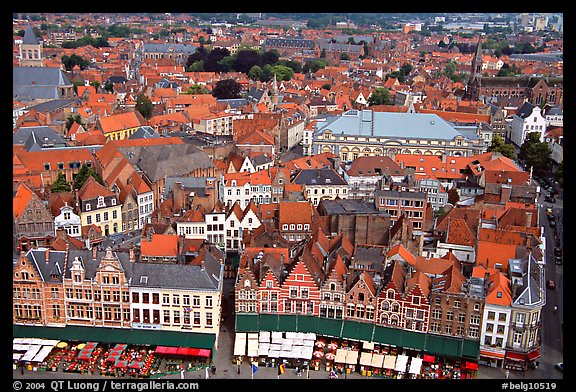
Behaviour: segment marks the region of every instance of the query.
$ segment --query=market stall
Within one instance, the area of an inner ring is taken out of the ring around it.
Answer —
[[[419,377],[421,372],[422,366],[422,362],[423,362],[422,358],[416,357],[412,357],[410,361],[409,371],[408,371],[411,376],[411,378],[415,378]]]

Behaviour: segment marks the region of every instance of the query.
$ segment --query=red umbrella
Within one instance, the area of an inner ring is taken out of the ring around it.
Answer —
[[[316,351],[313,353],[314,357],[319,358],[320,358],[325,354],[321,351]]]
[[[326,359],[330,361],[334,360],[335,356],[335,354],[331,352],[328,352],[325,357],[326,357]]]
[[[315,345],[317,347],[321,348],[325,347],[326,343],[324,341],[320,340],[316,342]]]
[[[328,346],[328,348],[332,350],[336,350],[338,348],[338,344],[335,342],[331,342]]]

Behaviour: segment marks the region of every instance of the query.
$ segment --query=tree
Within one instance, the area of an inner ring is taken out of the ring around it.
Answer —
[[[521,145],[518,157],[521,162],[525,163],[528,168],[532,167],[534,172],[539,173],[547,172],[550,168],[550,159],[552,152],[550,148],[546,142],[540,142],[540,132],[529,132],[527,135],[522,145]]]
[[[195,62],[188,67],[187,68],[188,72],[203,72],[204,70],[204,61],[202,60]]]
[[[195,84],[188,88],[189,89],[182,93],[185,94],[195,95],[199,94],[209,94],[209,90],[204,86],[199,84]]]
[[[249,79],[254,80],[262,81],[263,73],[263,71],[261,67],[257,65],[254,65],[249,71],[247,75]]]
[[[104,90],[110,93],[112,93],[114,89],[114,85],[113,83],[108,81],[109,82],[106,82],[104,86]]]
[[[516,154],[515,147],[510,144],[506,144],[503,138],[497,134],[493,136],[492,141],[490,145],[487,150],[489,152],[499,152],[504,156],[513,160],[517,159],[516,158]]]
[[[89,177],[93,177],[98,183],[102,184],[102,183],[98,175],[92,167],[88,167],[84,162],[81,167],[79,171],[74,178],[74,189],[80,189],[85,182]]]
[[[93,81],[89,83],[89,84],[95,88],[95,89],[97,93],[99,86],[100,88],[101,83],[98,81]]]
[[[71,114],[67,117],[66,124],[66,130],[69,131],[73,124],[76,123],[77,123],[83,126],[82,119],[81,115],[78,113],[74,113],[76,114]]]
[[[302,72],[305,73],[311,72],[314,73],[318,71],[320,69],[324,69],[326,66],[326,62],[321,60],[313,60],[305,63]]]
[[[137,97],[135,107],[135,108],[141,115],[147,119],[151,117],[153,109],[153,105],[151,101],[145,94],[141,93],[137,95]]]
[[[458,193],[457,188],[454,187],[450,189],[448,193],[448,203],[452,204],[454,207],[459,202],[460,198],[459,194]]]
[[[59,172],[56,181],[52,184],[51,191],[53,193],[63,192],[67,192],[71,191],[71,184],[67,181],[65,176],[63,172]]]
[[[242,89],[242,85],[233,79],[226,79],[217,82],[211,94],[218,99],[233,99],[240,98],[240,93]]]
[[[240,72],[246,73],[250,71],[253,66],[260,66],[262,61],[260,54],[256,51],[251,49],[244,49],[237,52],[235,58],[233,65],[235,71]]]
[[[368,99],[369,106],[378,105],[390,105],[393,103],[390,95],[390,91],[386,88],[382,87],[377,87],[372,93]]]
[[[294,75],[294,71],[290,68],[285,66],[279,65],[275,66],[273,66],[273,74],[276,75],[277,80],[282,80],[287,81],[291,80]]]
[[[78,65],[82,70],[88,67],[90,63],[89,61],[75,54],[73,54],[70,56],[65,55],[61,57],[61,60],[65,67],[67,71],[70,71],[76,65]]]

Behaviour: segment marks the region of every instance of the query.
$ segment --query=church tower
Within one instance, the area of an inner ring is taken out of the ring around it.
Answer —
[[[471,63],[470,77],[469,77],[466,88],[468,98],[476,99],[479,94],[479,89],[481,85],[482,71],[482,66],[483,62],[482,57],[482,49],[481,44],[479,38],[477,48]]]
[[[39,67],[45,67],[45,60],[43,54],[43,46],[41,42],[35,34],[31,25],[27,25],[23,39],[22,43],[20,46],[20,66]]]

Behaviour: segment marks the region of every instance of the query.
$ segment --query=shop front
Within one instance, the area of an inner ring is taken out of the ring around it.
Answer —
[[[493,350],[481,349],[480,352],[479,362],[478,363],[485,366],[501,368],[504,367],[505,352],[500,350]]]

